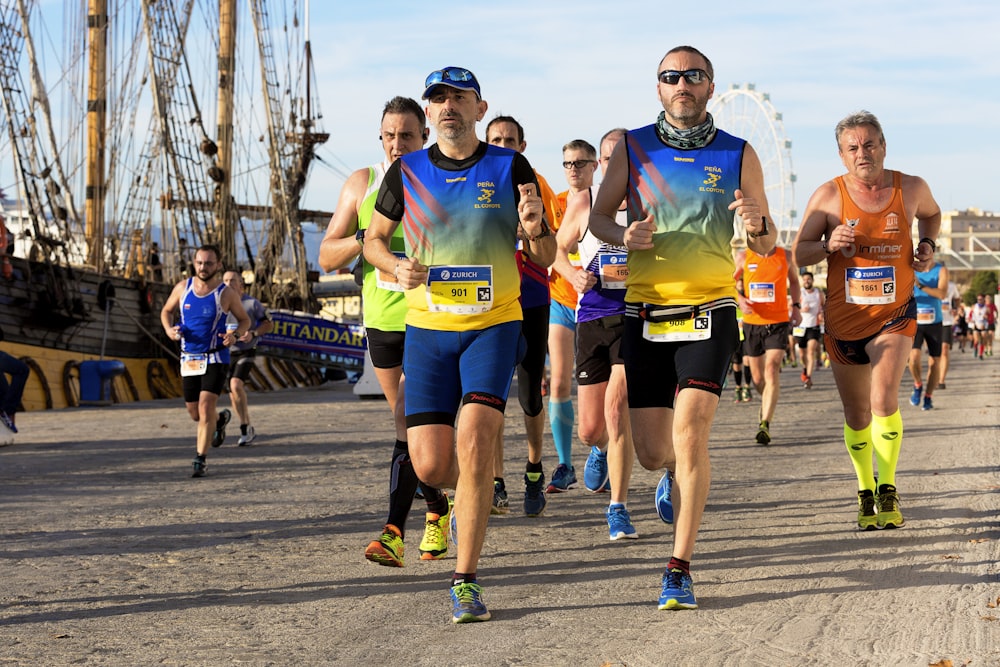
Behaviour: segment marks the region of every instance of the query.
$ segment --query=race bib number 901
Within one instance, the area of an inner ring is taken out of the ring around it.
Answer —
[[[493,288],[492,267],[488,265],[478,266],[448,266],[430,267],[426,291],[429,312],[444,312],[456,314],[475,314],[488,312],[492,308],[493,298]]]

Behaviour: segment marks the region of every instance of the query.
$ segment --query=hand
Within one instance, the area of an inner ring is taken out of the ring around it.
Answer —
[[[404,289],[408,290],[426,283],[428,275],[428,267],[421,264],[414,259],[408,258],[403,258],[397,262],[394,274],[399,285]]]
[[[656,227],[652,214],[648,214],[645,218],[635,221],[627,227],[623,235],[623,245],[629,250],[643,250],[652,249],[654,245],[652,240]]]
[[[589,271],[585,270],[580,270],[575,273],[571,282],[574,288],[579,294],[583,294],[592,289],[597,284],[597,277]]]
[[[520,197],[518,204],[518,212],[519,220],[528,240],[533,240],[538,235],[542,219],[543,207],[541,198],[536,194],[536,186],[532,183],[518,185]]]
[[[914,259],[912,266],[915,271],[921,272],[930,269],[933,265],[934,255],[934,251],[928,243],[919,243],[914,250]],[[936,287],[936,285],[931,285],[928,287]],[[918,286],[923,287],[923,285]]]
[[[168,330],[168,335],[172,340],[179,341],[182,339],[181,329],[180,325],[175,325]]]
[[[763,233],[765,229],[765,224],[759,203],[754,199],[750,197],[745,197],[741,189],[736,189],[734,193],[735,199],[728,207],[729,210],[735,210],[737,216],[742,219],[746,233],[750,235],[755,235]]]
[[[827,253],[830,254],[852,246],[855,241],[855,229],[847,225],[841,224],[835,227],[828,237],[827,244]]]

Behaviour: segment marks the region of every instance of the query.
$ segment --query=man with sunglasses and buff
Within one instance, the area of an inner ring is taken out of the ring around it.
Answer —
[[[747,246],[761,255],[773,249],[777,235],[767,207],[762,168],[757,154],[747,142],[717,129],[706,105],[714,92],[714,70],[708,58],[692,46],[679,46],[669,50],[657,66],[657,92],[664,110],[653,124],[628,132],[613,153],[590,217],[590,229],[599,239],[628,249],[625,326],[622,342],[632,434],[637,460],[648,470],[664,470],[673,478],[673,491],[662,479],[657,495],[657,513],[674,515],[673,552],[661,581],[660,609],[697,609],[689,566],[710,486],[709,434],[733,351],[738,341],[734,263],[730,244],[734,231],[734,209],[738,232],[746,235]],[[629,225],[621,228],[614,219],[621,200],[627,199]]]
[[[862,531],[897,528],[904,524],[894,479],[902,441],[903,424],[898,405],[898,392],[917,328],[917,302],[914,297],[915,271],[925,271],[932,267],[942,213],[924,179],[883,168],[887,145],[880,123],[872,113],[863,110],[841,120],[834,129],[839,155],[848,173],[824,183],[811,197],[793,246],[794,257],[801,266],[828,260],[828,289],[825,316],[825,343],[844,410],[844,440],[857,475],[858,501],[857,527]],[[914,248],[911,229],[913,218],[917,218],[919,243]],[[877,463],[877,483],[873,466],[873,452]]]
[[[438,141],[427,149],[404,155],[387,170],[365,238],[364,256],[376,269],[393,276],[406,291],[408,306],[403,366],[407,381],[405,408],[410,454],[418,478],[440,488],[456,488],[451,537],[457,544],[456,568],[451,584],[454,623],[485,621],[490,618],[476,574],[492,503],[494,454],[514,370],[525,348],[521,332],[520,280],[513,250],[519,238],[531,242],[548,233],[534,171],[522,154],[482,142],[476,135],[476,126],[488,109],[476,77],[468,69],[448,67],[432,72],[425,81],[426,112]],[[401,223],[405,237],[405,257],[399,258],[391,251],[390,238]]]

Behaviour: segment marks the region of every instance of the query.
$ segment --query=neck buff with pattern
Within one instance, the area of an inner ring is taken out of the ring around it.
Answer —
[[[706,121],[690,129],[679,129],[672,126],[666,121],[665,112],[661,111],[657,119],[656,125],[659,136],[666,144],[674,148],[686,150],[704,147],[714,138],[716,131],[711,113],[706,113]]]

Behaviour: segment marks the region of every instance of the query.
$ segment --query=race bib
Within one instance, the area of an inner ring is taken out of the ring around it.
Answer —
[[[936,315],[934,307],[922,307],[918,306],[917,311],[917,324],[920,325],[934,324],[936,321]]]
[[[851,267],[846,270],[845,283],[846,302],[859,305],[890,304],[895,302],[896,291],[895,270],[893,266],[883,266],[881,267]]]
[[[378,288],[394,292],[406,292],[399,284],[396,278],[392,273],[388,273],[376,268],[376,284]],[[393,252],[394,256],[400,260],[406,259],[405,253],[401,252]]]
[[[692,317],[686,317],[682,319],[659,322],[643,321],[643,338],[652,342],[677,342],[705,340],[711,338],[711,311]]]
[[[455,314],[476,314],[488,312],[492,307],[493,291],[492,266],[487,265],[479,266],[445,266],[433,267],[429,269],[426,291],[429,312],[445,312]]]
[[[598,254],[599,276],[602,289],[626,289],[625,283],[629,273],[627,265],[627,254],[621,253],[608,253],[602,252]]]
[[[802,326],[797,326],[793,328],[793,336],[799,338],[805,336],[806,328]]]
[[[751,301],[757,303],[771,303],[775,302],[775,284],[772,282],[751,282],[749,285],[749,291],[746,297]]]
[[[206,373],[208,364],[208,355],[205,353],[193,354],[195,353],[181,353],[181,376],[183,377],[204,375]]]

